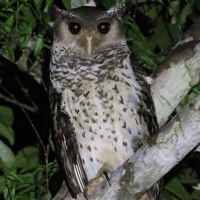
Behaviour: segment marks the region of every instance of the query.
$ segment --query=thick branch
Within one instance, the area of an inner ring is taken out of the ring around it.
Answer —
[[[164,125],[168,119],[171,113],[173,112],[180,102],[188,93],[193,87],[199,83],[200,77],[200,39],[196,37],[195,31],[193,31],[193,35],[187,33],[187,38],[186,38],[180,42],[172,49],[171,53],[167,56],[165,60],[154,74],[155,83],[152,87],[153,96],[156,109],[157,118],[160,126]],[[200,22],[191,28],[200,30]]]

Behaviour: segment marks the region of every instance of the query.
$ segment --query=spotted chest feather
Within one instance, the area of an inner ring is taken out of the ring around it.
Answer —
[[[95,177],[102,165],[110,162],[113,170],[119,166],[131,156],[138,147],[140,145],[146,142],[148,138],[148,132],[146,124],[143,117],[139,112],[144,105],[141,104],[142,89],[133,73],[130,61],[129,54],[127,54],[121,57],[124,59],[116,61],[115,69],[109,68],[109,59],[107,59],[107,63],[91,66],[89,68],[95,69],[90,71],[84,66],[79,65],[79,69],[75,69],[76,73],[67,76],[63,78],[63,87],[62,91],[61,110],[69,116],[75,130],[81,159],[89,181],[90,179]],[[73,79],[73,83],[69,81]]]

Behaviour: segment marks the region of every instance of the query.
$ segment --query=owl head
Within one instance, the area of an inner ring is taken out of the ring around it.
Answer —
[[[60,43],[67,48],[69,48],[85,57],[90,57],[95,54],[96,54],[107,46],[125,41],[121,19],[124,14],[127,10],[130,4],[131,0],[127,0],[123,3],[118,5],[108,10],[108,11],[94,7],[85,6],[68,11],[62,10],[55,6],[54,6],[53,10],[54,20],[53,27],[54,37],[54,41]]]

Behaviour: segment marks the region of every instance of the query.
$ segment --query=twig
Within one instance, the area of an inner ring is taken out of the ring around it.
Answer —
[[[9,103],[11,103],[15,105],[16,105],[21,108],[26,109],[26,110],[34,113],[35,112],[37,112],[37,108],[34,108],[18,101],[15,99],[10,98],[2,94],[0,94],[0,98]]]
[[[37,111],[38,109],[37,105],[35,103],[32,99],[29,93],[29,90],[26,88],[25,88],[23,84],[17,76],[16,78],[15,78],[21,89],[26,98],[27,98],[32,105],[35,110]]]
[[[46,148],[45,147],[44,143],[43,143],[39,133],[34,125],[31,120],[29,116],[23,107],[19,104],[18,103],[19,106],[22,110],[26,116],[31,125],[31,126],[35,132],[42,147],[44,152],[45,156],[47,156]],[[5,88],[2,86],[0,87],[5,91],[16,101],[17,101],[15,97]]]

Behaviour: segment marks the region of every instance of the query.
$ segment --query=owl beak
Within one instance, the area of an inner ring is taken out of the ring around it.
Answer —
[[[93,38],[91,36],[87,36],[86,39],[86,48],[88,56],[90,57],[92,53],[93,47]]]

